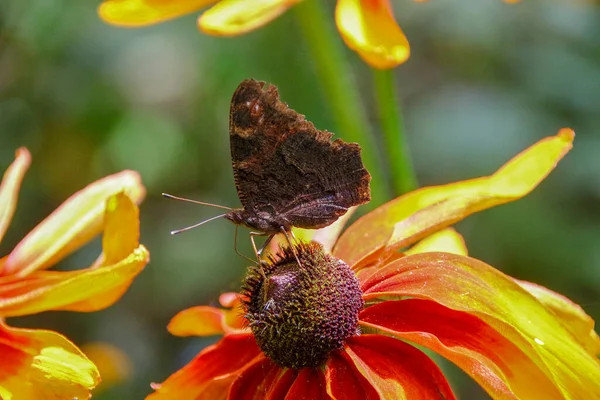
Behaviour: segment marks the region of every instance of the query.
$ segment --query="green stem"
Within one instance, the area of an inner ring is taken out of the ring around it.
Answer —
[[[363,162],[372,176],[371,187],[372,204],[379,205],[388,200],[391,193],[385,179],[384,165],[377,151],[377,144],[366,116],[357,86],[353,79],[352,73],[344,54],[344,45],[339,35],[334,29],[332,16],[326,12],[323,0],[305,0],[293,8],[302,34],[306,41],[316,69],[317,75],[331,110],[334,122],[339,130],[339,136],[349,141],[361,144]]]
[[[387,159],[389,171],[392,181],[392,186],[396,196],[416,189],[418,185],[411,159],[404,128],[401,106],[395,91],[396,88],[393,69],[389,70],[381,70],[373,69],[374,77],[375,94],[378,105],[378,109],[381,128],[383,132],[384,149],[387,154]]]

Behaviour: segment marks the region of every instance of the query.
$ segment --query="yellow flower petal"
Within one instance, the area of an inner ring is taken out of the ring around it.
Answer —
[[[99,268],[88,268],[83,270],[62,272],[56,271],[37,271],[23,278],[11,277],[12,282],[0,279],[0,316],[5,317],[27,315],[50,310],[64,310],[86,312],[96,311],[108,307],[120,298],[131,284],[133,280],[143,269],[149,260],[149,253],[144,246],[139,246],[128,257],[113,265]]]
[[[112,195],[123,191],[128,194],[135,203],[141,202],[145,194],[145,189],[142,184],[138,173],[129,170],[98,180],[72,196],[24,238],[9,255],[4,264],[4,274],[17,273],[22,277],[36,270],[48,268],[89,241],[101,231],[106,203],[106,199]]]
[[[344,227],[347,223],[358,207],[351,207],[347,212],[332,224],[324,228],[317,230],[312,230],[308,232],[313,232],[309,240],[315,241],[323,245],[324,251],[330,253],[332,250],[338,238]]]
[[[26,148],[21,148],[17,150],[15,160],[9,167],[5,173],[0,188],[0,241],[1,241],[9,225],[15,210],[19,191],[22,179],[30,164],[31,160],[30,154]]]
[[[199,10],[204,7],[213,4],[216,0],[108,0],[99,6],[98,11],[100,18],[108,23],[120,26],[129,27],[135,27],[149,25],[162,22],[171,19]]]
[[[103,254],[104,258],[103,265],[111,265],[117,263],[125,258],[137,248],[139,244],[139,231],[140,227],[139,218],[139,210],[130,198],[123,192],[122,192],[111,197],[107,200],[106,205],[103,240]]]
[[[224,36],[232,36],[246,33],[262,26],[268,23],[283,13],[291,6],[302,0],[222,0],[202,15],[198,21],[198,25],[201,30],[209,34]]]
[[[596,357],[600,357],[600,339],[598,335],[594,330],[595,322],[581,307],[564,296],[542,286],[533,283],[514,279],[517,283],[540,301],[543,305],[554,313],[563,323],[564,327],[570,331],[573,335],[590,354]]]
[[[387,203],[361,218],[348,228],[338,241],[334,250],[335,255],[345,260],[349,265],[353,265],[384,249],[391,252],[409,245],[436,231],[453,224],[471,214],[494,206],[519,199],[533,190],[554,168],[560,160],[572,147],[574,132],[569,129],[563,129],[555,136],[545,138],[516,156],[491,176],[464,181],[446,185],[422,188],[409,193]]]
[[[425,238],[404,253],[407,255],[430,252],[443,252],[461,255],[468,255],[468,251],[463,237],[452,228],[447,228],[437,232]]]
[[[364,61],[375,68],[384,69],[392,68],[404,62],[409,58],[410,52],[409,43],[395,20],[389,0],[338,0],[335,14],[337,26],[346,44],[358,53]]]
[[[83,311],[93,311],[107,307],[119,299],[149,260],[148,251],[142,246],[138,246],[139,231],[138,208],[125,193],[119,193],[110,197],[106,202],[105,227],[103,241],[104,250],[100,262],[85,270],[66,272],[35,271],[30,275],[23,277],[16,275],[0,277],[0,316],[24,315],[47,310],[56,309]]]
[[[48,331],[12,328],[0,322],[0,354],[2,354],[2,362],[0,366],[0,394],[3,400],[77,399],[86,399],[90,398],[90,392],[100,381],[99,373],[93,363],[89,361],[81,351],[67,339],[58,333]]]

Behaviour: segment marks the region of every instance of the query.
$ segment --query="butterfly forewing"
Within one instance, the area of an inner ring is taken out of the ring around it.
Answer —
[[[331,141],[331,132],[317,130],[312,123],[280,101],[276,87],[252,80],[244,80],[233,95],[230,114],[230,135],[232,162],[236,187],[245,212],[251,215],[260,215],[270,219],[273,226],[282,226],[287,229],[292,226],[314,229],[330,225],[350,207],[370,201],[370,176],[362,163],[359,145],[345,143],[341,140]]]

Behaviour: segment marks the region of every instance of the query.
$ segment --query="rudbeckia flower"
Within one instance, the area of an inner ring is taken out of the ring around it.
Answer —
[[[454,399],[454,394],[439,367],[417,345],[437,353],[467,372],[493,399],[591,399],[600,397],[600,341],[593,329],[593,321],[575,303],[545,288],[513,279],[481,261],[469,257],[462,237],[448,226],[477,211],[521,198],[536,187],[572,147],[573,131],[566,129],[529,147],[490,176],[439,186],[422,188],[402,196],[361,217],[338,238],[339,223],[313,234],[313,242],[294,244],[294,251],[284,247],[259,265],[250,269],[241,295],[225,294],[220,297],[221,308],[198,306],[178,313],[167,328],[177,336],[224,335],[219,342],[202,350],[192,361],[155,388],[146,400],[207,399]]]
[[[73,343],[57,332],[43,330],[14,328],[6,324],[5,319],[52,310],[63,310],[87,312],[103,309],[117,301],[149,260],[149,252],[138,243],[139,235],[138,203],[144,198],[145,190],[137,173],[125,171],[94,182],[72,196],[28,234],[9,254],[0,259],[0,352],[2,359],[0,366],[0,398],[4,400],[75,399],[88,399],[91,390],[101,381],[96,367]],[[0,241],[4,235],[15,211],[20,185],[31,159],[29,152],[23,148],[17,151],[15,160],[6,171],[0,187]],[[71,271],[47,271],[57,262],[83,245],[102,231],[102,253],[92,266],[86,269]]]
[[[283,13],[289,8],[302,0],[119,0],[106,0],[99,8],[99,15],[105,21],[115,25],[129,27],[145,26],[161,22],[194,12],[211,5],[213,5],[198,18],[198,28],[209,34],[221,36],[230,36],[243,34],[265,25]],[[338,0],[335,13],[335,17],[338,29],[347,45],[354,50],[368,63],[374,67],[382,69],[392,68],[407,60],[410,52],[408,41],[395,20],[389,0]]]

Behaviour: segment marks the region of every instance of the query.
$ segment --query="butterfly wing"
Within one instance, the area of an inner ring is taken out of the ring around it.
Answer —
[[[264,82],[245,80],[239,86],[233,96],[230,115],[230,131],[231,151],[235,182],[240,200],[245,210],[250,213],[269,215],[275,225],[287,227],[318,228],[331,224],[350,207],[368,202],[370,198],[370,176],[362,163],[359,145],[345,143],[339,139],[331,142],[332,133],[318,130],[300,114],[280,102],[276,86],[266,86]]]

